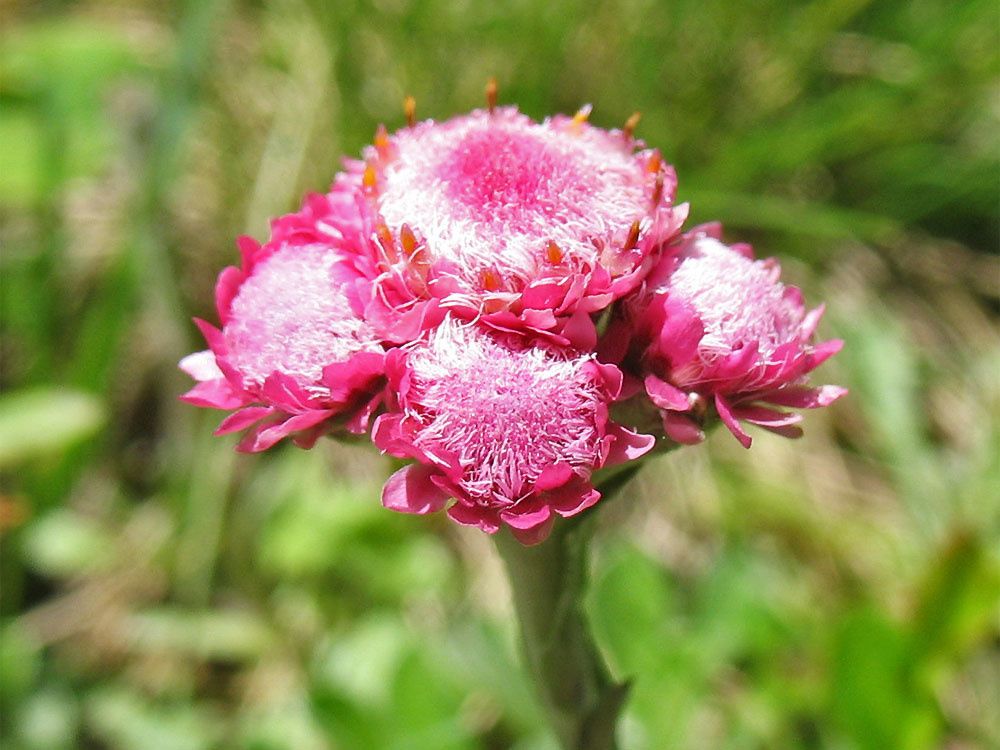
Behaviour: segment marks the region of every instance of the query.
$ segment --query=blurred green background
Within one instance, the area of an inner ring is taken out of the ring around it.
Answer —
[[[617,674],[636,678],[621,733],[625,749],[686,748],[972,749],[1000,747],[1000,269],[998,265],[1000,16],[995,0],[581,1],[320,0],[107,1],[0,3],[0,206],[2,257],[0,740],[5,748],[150,750],[553,749],[529,685],[519,673],[507,589],[487,538],[437,518],[404,518],[381,509],[377,492],[389,466],[362,443],[237,457],[229,440],[210,436],[218,416],[176,402],[187,383],[174,363],[201,344],[189,317],[211,316],[214,275],[235,257],[234,236],[265,233],[268,217],[295,208],[302,192],[326,188],[343,154],[356,155],[380,122],[399,127],[403,95],[416,95],[419,116],[441,118],[481,105],[486,78],[498,77],[502,99],[537,117],[594,102],[593,122],[611,128],[641,109],[639,134],[675,164],[695,221],[722,219],[730,234],[782,258],[786,277],[829,306],[822,334],[848,343],[816,380],[849,385],[851,397],[807,419],[806,438],[795,443],[758,432],[748,453],[720,430],[704,445],[657,459],[603,512],[589,605],[597,635]]]

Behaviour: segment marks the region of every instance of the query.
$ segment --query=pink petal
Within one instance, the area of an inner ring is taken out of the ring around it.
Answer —
[[[601,361],[619,364],[627,354],[634,328],[631,324],[620,318],[616,317],[611,320],[597,347],[597,355]]]
[[[535,309],[525,309],[520,316],[522,323],[521,328],[526,326],[532,329],[547,330],[553,328],[556,323],[556,318],[551,310],[543,309],[539,310]]]
[[[229,318],[229,311],[232,302],[246,278],[244,272],[240,269],[231,266],[225,268],[219,275],[215,289],[216,307],[220,322],[225,325]]]
[[[601,493],[592,487],[588,481],[581,480],[568,483],[562,487],[546,494],[545,498],[548,505],[560,515],[564,517],[571,517],[591,507],[601,499]]]
[[[250,236],[242,235],[237,238],[237,246],[240,252],[242,266],[244,270],[249,270],[252,266],[255,260],[257,254],[261,248],[260,244]]]
[[[610,400],[617,400],[621,393],[624,377],[622,370],[615,365],[604,363],[597,360],[591,360],[584,364],[584,369],[601,381],[605,393]]]
[[[371,417],[385,399],[384,389],[367,401],[350,415],[345,424],[346,429],[353,434],[363,434],[367,432]]]
[[[664,321],[660,330],[658,340],[660,352],[676,365],[689,361],[697,355],[699,344],[705,333],[704,326],[692,310],[682,303],[674,300],[666,300],[663,304]]]
[[[688,231],[686,235],[693,236],[706,236],[721,241],[723,238],[723,230],[722,223],[718,221],[713,221],[697,225]]]
[[[652,401],[657,407],[674,411],[688,411],[691,407],[686,393],[678,388],[664,381],[653,374],[648,374],[644,381],[646,391]]]
[[[529,529],[520,529],[515,527],[511,527],[511,533],[523,546],[534,546],[542,542],[549,536],[555,518],[550,517],[547,521]]]
[[[569,341],[571,346],[581,351],[592,351],[597,344],[597,332],[594,323],[589,314],[580,310],[568,320],[562,329],[562,333]]]
[[[617,424],[609,425],[608,434],[614,438],[609,452],[604,462],[603,466],[612,466],[638,459],[654,448],[656,441],[655,436],[633,432]]]
[[[457,523],[478,528],[488,534],[494,534],[500,529],[500,525],[493,514],[489,510],[461,502],[457,502],[450,507],[447,512],[448,516]]]
[[[331,400],[335,401],[346,402],[357,396],[359,391],[367,388],[371,382],[381,374],[385,366],[385,354],[381,352],[360,351],[356,353],[344,362],[339,362],[328,365],[322,370],[322,381],[329,389]]]
[[[821,304],[816,308],[808,312],[801,325],[802,337],[802,341],[807,341],[814,334],[825,311],[825,306]]]
[[[780,411],[761,406],[750,405],[748,406],[737,406],[732,409],[733,414],[736,419],[746,421],[757,425],[771,427],[782,427],[792,425],[802,421],[802,415],[797,413]]]
[[[771,432],[787,438],[794,439],[800,438],[803,434],[803,430],[798,425],[780,425],[776,426],[772,425],[761,425],[762,428]]]
[[[500,511],[500,518],[513,529],[526,530],[532,529],[549,520],[552,514],[551,510],[547,504],[540,504],[536,508],[522,512],[518,512],[516,508],[509,510]]]
[[[225,418],[215,431],[214,435],[222,435],[229,434],[240,431],[259,421],[273,414],[275,410],[271,407],[257,406],[252,406],[237,411]]]
[[[382,493],[382,503],[384,507],[398,512],[418,514],[425,514],[441,510],[450,497],[430,480],[437,469],[413,463],[397,471],[387,480]]]
[[[691,445],[702,442],[705,438],[705,434],[699,425],[691,418],[686,415],[675,412],[665,411],[662,418],[664,430],[668,438],[680,444]]]
[[[401,425],[404,418],[402,414],[391,414],[387,413],[381,415],[376,419],[372,430],[371,439],[375,446],[382,452],[401,457],[408,455],[402,449]]]
[[[810,370],[818,367],[824,362],[842,349],[844,343],[843,340],[833,339],[822,343],[816,346],[811,354],[809,368]]]
[[[243,441],[237,446],[237,450],[251,452],[258,452],[268,449],[286,437],[300,431],[311,429],[332,416],[333,412],[326,410],[311,410],[272,425],[266,425],[261,429],[251,431]]]
[[[271,404],[283,407],[290,411],[296,411],[307,407],[310,399],[308,394],[300,387],[296,381],[284,373],[275,371],[266,378],[261,388],[261,393],[265,401]]]
[[[587,313],[595,313],[604,310],[614,299],[615,295],[610,292],[606,293],[588,295],[581,300],[578,305],[578,310]],[[616,285],[616,291],[618,291],[618,285]]]
[[[525,308],[544,309],[554,309],[557,303],[561,300],[565,293],[561,286],[558,282],[545,281],[531,284],[522,294],[522,302]]]
[[[715,403],[716,409],[722,421],[730,431],[745,448],[750,448],[752,441],[751,437],[742,429],[733,414],[729,406],[723,397],[717,394],[715,397]]]
[[[534,489],[539,492],[553,489],[564,484],[574,476],[571,466],[565,463],[558,463],[550,466],[543,470],[534,483]]]
[[[247,400],[244,396],[233,389],[229,381],[222,378],[198,383],[179,398],[183,401],[201,407],[228,410],[238,408],[245,405]]]
[[[197,381],[208,381],[223,378],[223,374],[216,363],[214,352],[208,350],[188,354],[179,363],[177,367]]]
[[[827,406],[848,393],[848,389],[838,386],[828,385],[813,388],[802,386],[791,386],[762,394],[757,398],[761,401],[779,406],[795,408],[818,408]]]
[[[226,351],[226,346],[222,331],[211,324],[199,318],[194,318],[193,321],[204,337],[210,348],[216,356],[218,365],[218,358],[225,355]]]

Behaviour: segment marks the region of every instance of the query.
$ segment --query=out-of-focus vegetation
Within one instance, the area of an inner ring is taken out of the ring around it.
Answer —
[[[851,397],[807,419],[807,436],[795,443],[761,433],[746,453],[726,434],[654,461],[604,512],[589,604],[596,633],[617,672],[636,677],[621,735],[625,748],[820,748],[865,750],[1000,747],[1000,419],[997,244],[1000,18],[995,0],[571,1],[471,3],[452,0],[100,1],[66,2],[0,3],[0,202],[2,261],[0,708],[2,746],[22,749],[245,750],[553,748],[516,658],[505,584],[487,539],[436,518],[403,518],[380,508],[377,489],[388,468],[367,446],[322,445],[307,454],[287,447],[254,458],[233,455],[232,440],[211,437],[215,417],[175,401],[186,384],[174,362],[200,345],[190,316],[213,316],[211,288],[239,233],[264,234],[269,216],[294,208],[302,192],[326,188],[342,154],[356,154],[380,122],[399,126],[403,94],[415,94],[420,115],[440,118],[480,105],[486,78],[497,76],[502,96],[536,117],[594,102],[594,122],[611,127],[641,109],[639,134],[675,163],[695,220],[723,219],[731,233],[784,260],[786,276],[829,305],[823,334],[845,338],[846,348],[818,377],[852,387]]]

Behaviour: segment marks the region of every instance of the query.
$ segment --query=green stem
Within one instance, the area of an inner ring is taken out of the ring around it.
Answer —
[[[549,538],[538,546],[524,547],[505,529],[495,536],[496,546],[506,566],[512,591],[515,611],[520,625],[523,649],[528,669],[541,694],[552,726],[564,750],[616,750],[615,729],[629,686],[613,680],[594,641],[582,606],[587,583],[589,541],[592,533],[591,512],[584,517],[557,522]],[[630,472],[609,479],[601,489],[607,499],[631,476]]]

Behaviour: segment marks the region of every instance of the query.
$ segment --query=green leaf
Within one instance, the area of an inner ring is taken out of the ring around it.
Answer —
[[[27,528],[24,540],[24,556],[28,565],[37,571],[55,578],[64,577],[107,566],[114,558],[114,540],[108,532],[90,519],[68,509],[59,509],[49,513]]]
[[[32,458],[56,454],[93,435],[103,424],[105,417],[103,406],[95,396],[86,393],[53,387],[41,387],[11,392],[0,396],[0,468],[6,468]]]
[[[649,654],[661,652],[671,615],[670,594],[663,571],[657,563],[633,546],[623,545],[602,561],[600,575],[593,583],[588,608],[593,629],[598,640],[608,652],[613,663],[628,676],[642,670],[649,664]]]
[[[41,649],[30,636],[18,623],[7,623],[0,631],[0,698],[6,701],[11,701],[28,693],[34,686],[41,672]]]
[[[849,614],[842,623],[834,645],[832,674],[830,680],[832,695],[831,712],[862,750],[881,750],[899,745],[908,699],[904,676],[905,644],[903,636],[895,626],[873,607]]]
[[[145,700],[136,692],[121,688],[108,688],[92,693],[86,705],[87,726],[103,745],[121,750],[205,750],[217,746],[221,727],[206,710],[197,705],[179,704],[170,705],[158,704]]]

